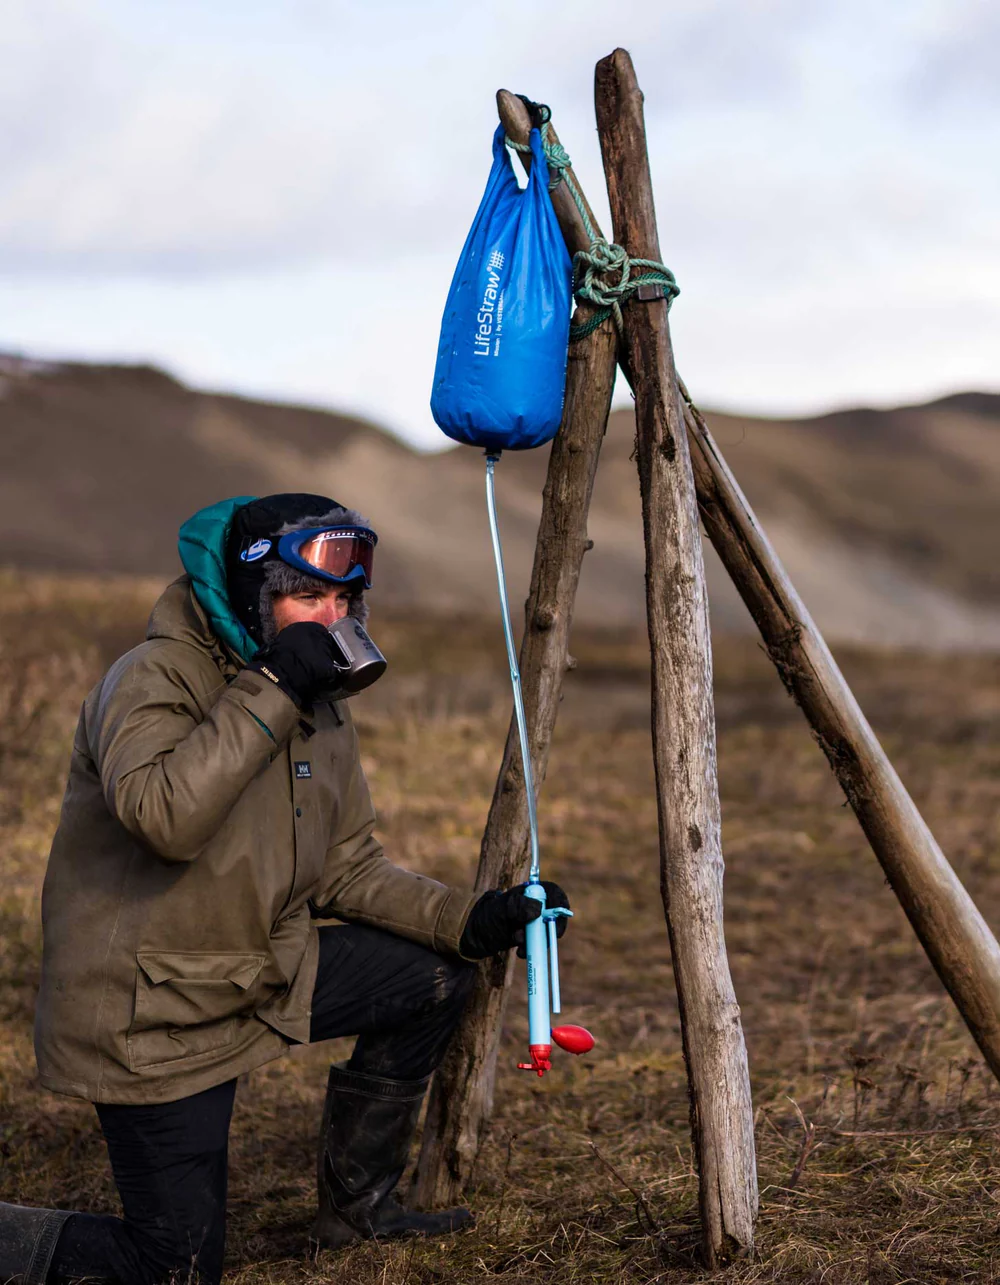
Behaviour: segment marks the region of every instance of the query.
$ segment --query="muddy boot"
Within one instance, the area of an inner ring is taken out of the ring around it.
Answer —
[[[61,1231],[71,1212],[0,1203],[0,1281],[8,1285],[45,1285],[47,1276]]]
[[[318,1154],[319,1211],[310,1236],[322,1248],[338,1248],[362,1239],[444,1235],[472,1222],[472,1215],[466,1209],[454,1209],[433,1214],[405,1211],[393,1191],[404,1170],[428,1080],[396,1081],[351,1071],[338,1064],[330,1069]]]

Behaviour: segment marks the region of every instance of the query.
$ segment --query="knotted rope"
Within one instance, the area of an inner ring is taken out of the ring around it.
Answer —
[[[572,161],[560,142],[548,142],[551,113],[546,105],[534,105],[539,118],[542,148],[551,173],[548,190],[553,191],[561,182],[565,182],[579,212],[590,243],[589,250],[577,252],[573,257],[573,289],[577,302],[590,304],[596,310],[587,322],[570,328],[570,342],[577,342],[590,334],[611,317],[621,338],[623,334],[622,307],[645,285],[660,286],[669,307],[680,291],[673,273],[659,261],[631,257],[623,247],[600,236],[594,227],[581,192],[570,170]],[[507,145],[521,153],[530,153],[530,146],[505,136]],[[633,276],[635,268],[646,269]]]

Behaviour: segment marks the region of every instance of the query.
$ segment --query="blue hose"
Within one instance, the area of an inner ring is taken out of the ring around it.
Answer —
[[[520,674],[511,622],[502,551],[496,510],[494,468],[500,454],[487,452],[486,494],[504,632],[521,750],[531,844],[531,862],[525,896],[541,903],[541,914],[525,928],[528,992],[530,1063],[518,1063],[520,1068],[542,1074],[551,1067],[552,1039],[551,1012],[560,1012],[560,991],[558,971],[557,918],[573,914],[567,907],[546,907],[546,893],[541,882],[536,800]],[[564,1042],[562,1032],[573,1028],[559,1028],[556,1032],[557,1042]],[[594,1044],[588,1033],[583,1032],[587,1039]]]
[[[523,701],[520,675],[510,616],[503,557],[496,512],[494,468],[500,454],[488,454],[486,466],[486,490],[490,529],[496,567],[504,633],[512,683],[515,711],[519,734],[527,803],[531,844],[531,863],[528,880],[529,884],[538,884],[540,879],[539,851],[536,800],[525,711]]]

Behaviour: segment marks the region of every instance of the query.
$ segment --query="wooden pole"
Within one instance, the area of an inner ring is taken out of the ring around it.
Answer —
[[[784,685],[804,713],[917,936],[994,1074],[1000,1079],[1000,945],[947,860],[881,746],[822,637],[720,453],[699,411],[687,402],[685,416],[701,515],[706,531],[754,619]]]
[[[559,182],[550,192],[552,204],[570,254],[590,248],[590,240],[583,218],[571,193],[567,182]],[[527,142],[531,126],[529,113],[520,97],[502,88],[497,94],[498,114],[508,136],[518,143]],[[585,196],[573,169],[570,165],[566,173],[579,192],[592,227],[599,228],[596,217]],[[558,144],[560,140],[551,121],[546,138],[549,144]],[[519,151],[519,156],[526,168],[530,167],[530,155]]]
[[[708,607],[695,488],[669,332],[667,301],[631,302],[626,343],[636,402],[637,447],[646,553],[647,616],[652,657],[653,740],[660,834],[661,886],[680,1008],[683,1045],[688,1074],[694,1147],[699,1171],[704,1256],[711,1269],[752,1248],[758,1201],[752,1107],[746,1050],[727,958],[723,929],[723,871]],[[595,83],[596,114],[616,240],[634,256],[659,261],[660,255],[640,93],[629,54],[620,49],[597,64]]]
[[[599,456],[610,409],[616,369],[616,338],[605,326],[569,350],[563,419],[551,449],[519,661],[536,786],[543,782],[568,658],[568,640],[583,553],[591,546],[585,527]],[[476,986],[461,1024],[434,1079],[412,1194],[414,1203],[424,1208],[454,1204],[471,1169],[492,1111],[498,1044],[514,959],[481,964]],[[512,720],[482,843],[476,891],[512,886],[525,878],[528,865],[529,828],[516,723]],[[521,101],[514,99],[520,110],[503,121],[512,139],[527,141],[531,123]],[[589,309],[574,319],[587,320]]]
[[[916,934],[994,1074],[1000,1079],[1000,946],[942,852],[874,734],[828,648],[735,479],[699,411],[689,399],[681,381],[684,417],[700,514],[710,540],[757,625],[784,685],[803,711]],[[571,252],[588,246],[581,219],[568,193],[557,187],[552,198]],[[627,351],[619,353],[624,375],[631,381]],[[632,323],[629,308],[624,312],[626,333]]]

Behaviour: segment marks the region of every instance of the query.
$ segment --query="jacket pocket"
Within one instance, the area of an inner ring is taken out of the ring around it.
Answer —
[[[256,982],[266,957],[260,954],[142,951],[136,954],[137,966],[134,1016],[127,1037],[130,1068],[135,1071],[216,1052],[234,1042],[237,1016],[254,1011]]]

